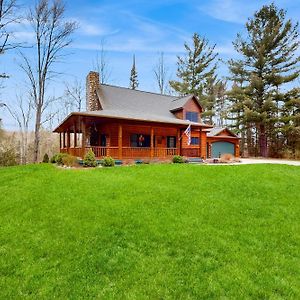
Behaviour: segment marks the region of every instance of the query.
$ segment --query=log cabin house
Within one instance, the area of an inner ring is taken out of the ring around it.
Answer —
[[[203,110],[197,98],[192,95],[181,97],[157,94],[99,83],[99,72],[90,72],[87,77],[86,94],[86,112],[74,112],[68,115],[65,120],[53,131],[60,134],[60,151],[66,153],[83,158],[89,149],[92,149],[98,159],[108,156],[118,159],[164,159],[171,158],[175,155],[200,158],[217,157],[224,153],[230,153],[239,157],[239,138],[226,128],[215,128],[202,122],[201,117]],[[190,145],[187,137],[184,133],[190,124],[191,132]]]

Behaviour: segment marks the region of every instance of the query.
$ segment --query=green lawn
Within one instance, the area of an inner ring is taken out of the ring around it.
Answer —
[[[186,165],[146,165],[88,170],[69,170],[59,169],[51,165],[33,165],[23,167],[1,168],[0,176],[0,299],[33,298],[86,299],[90,298],[111,299],[300,299],[300,168],[281,165],[212,166]]]

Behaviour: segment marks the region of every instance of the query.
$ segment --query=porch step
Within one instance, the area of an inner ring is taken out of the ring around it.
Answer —
[[[195,158],[192,157],[187,159],[188,163],[203,163],[204,162],[202,158],[195,157]]]

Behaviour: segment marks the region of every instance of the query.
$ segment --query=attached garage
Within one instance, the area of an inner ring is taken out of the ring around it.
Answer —
[[[240,156],[239,155],[239,137],[227,128],[215,127],[210,130],[207,135],[207,157],[210,158],[218,158],[224,154],[231,154],[236,157]]]
[[[230,154],[235,155],[235,146],[233,143],[221,141],[219,142],[213,142],[211,145],[211,149],[212,153],[211,153],[213,158],[218,158],[223,154]]]

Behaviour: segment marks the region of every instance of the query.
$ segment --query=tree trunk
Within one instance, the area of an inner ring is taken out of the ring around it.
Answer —
[[[33,162],[36,163],[38,162],[39,147],[40,141],[40,135],[41,117],[41,107],[38,107],[36,113],[35,131],[34,146]]]
[[[267,157],[267,146],[266,129],[265,124],[260,124],[259,127],[259,142],[260,152],[260,156],[265,157]]]
[[[245,132],[244,128],[242,128],[241,133],[240,149],[240,155],[244,157],[245,155]]]
[[[247,152],[248,157],[253,155],[252,152],[253,154],[252,145],[252,133],[250,128],[250,124],[248,123],[246,123],[246,128],[247,128],[246,130]]]

